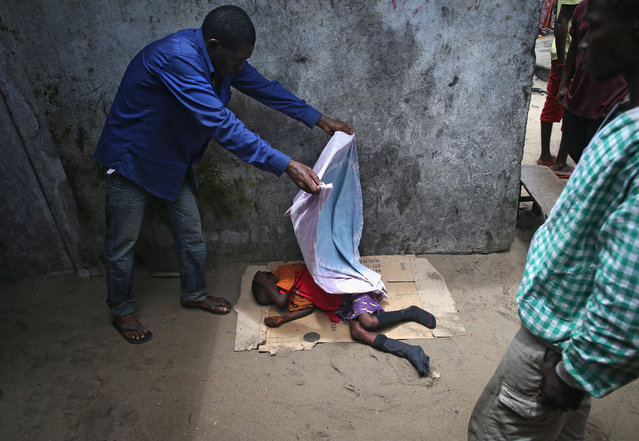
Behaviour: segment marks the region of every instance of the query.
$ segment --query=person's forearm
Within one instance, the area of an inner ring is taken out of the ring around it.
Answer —
[[[557,60],[558,66],[562,66],[565,62],[565,57],[566,53],[565,49],[566,41],[568,34],[570,21],[576,5],[562,5],[559,16],[557,19],[554,30],[555,38],[555,44],[557,55]]]
[[[302,318],[306,316],[307,316],[313,312],[313,308],[306,308],[308,309],[299,310],[290,312],[282,316],[281,315],[282,320],[281,323],[285,323],[291,321]]]
[[[568,34],[567,23],[566,26],[562,25],[558,22],[555,27],[555,41],[557,56],[557,62],[558,66],[563,66],[565,63],[565,48],[566,38]]]
[[[568,52],[564,68],[560,78],[560,90],[568,86],[574,75],[576,67],[576,61],[578,49],[577,46],[578,42],[575,42],[575,44],[572,44]]]
[[[242,71],[234,75],[231,83],[236,89],[268,106],[304,123],[308,128],[313,128],[321,116],[321,112],[309,105],[303,100],[284,87],[277,81],[271,81],[262,76],[250,63],[246,62],[245,67]]]

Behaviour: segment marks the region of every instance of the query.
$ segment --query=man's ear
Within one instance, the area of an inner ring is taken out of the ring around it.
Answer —
[[[220,42],[216,39],[215,38],[211,38],[207,40],[206,43],[207,50],[211,51],[215,49],[220,46]]]

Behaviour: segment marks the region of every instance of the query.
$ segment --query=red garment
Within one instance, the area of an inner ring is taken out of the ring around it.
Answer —
[[[559,104],[557,100],[557,96],[559,89],[559,78],[557,74],[557,61],[552,59],[548,83],[547,84],[547,96],[540,117],[540,121],[554,123],[561,121],[563,114],[563,109]]]
[[[308,299],[316,306],[326,312],[332,322],[339,322],[340,320],[334,312],[343,304],[343,294],[330,294],[321,289],[315,282],[312,277],[307,268],[304,268],[297,276],[291,291],[295,291],[299,295]]]
[[[628,93],[628,88],[625,79],[620,75],[603,82],[595,82],[581,66],[584,53],[582,49],[577,54],[574,76],[569,86],[568,92],[561,102],[563,107],[579,117],[586,119],[600,119],[605,117],[615,105],[622,101]],[[583,0],[574,10],[570,34],[572,38],[571,47],[577,47],[586,35],[588,25],[584,19],[587,0]]]

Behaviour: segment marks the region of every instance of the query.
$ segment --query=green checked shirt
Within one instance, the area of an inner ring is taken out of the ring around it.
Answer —
[[[531,333],[551,344],[560,347],[563,353],[562,367],[571,375],[577,386],[595,397],[603,397],[639,376],[639,107],[622,113],[613,111],[617,116],[594,136],[544,225],[535,233],[528,253],[525,271],[517,296],[521,320]]]

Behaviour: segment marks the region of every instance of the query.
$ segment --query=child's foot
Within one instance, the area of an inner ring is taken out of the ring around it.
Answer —
[[[382,334],[377,334],[373,343],[373,347],[376,349],[391,353],[406,359],[410,361],[417,370],[421,376],[427,376],[429,369],[429,358],[420,346],[410,345],[401,341],[388,338]]]
[[[434,329],[436,326],[436,318],[430,313],[412,304],[407,310],[407,314],[413,321],[417,322],[430,329]]]
[[[429,369],[429,358],[420,346],[416,346],[408,345],[414,348],[406,357],[413,365],[417,370],[422,377],[428,375]]]

